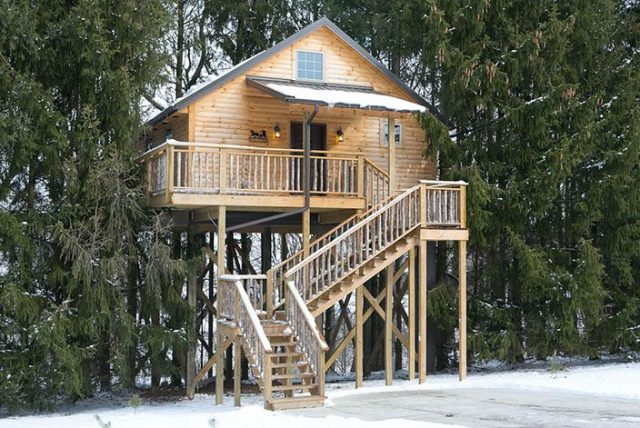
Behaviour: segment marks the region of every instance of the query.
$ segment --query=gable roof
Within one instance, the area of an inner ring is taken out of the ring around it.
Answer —
[[[437,117],[442,119],[441,114],[421,96],[402,81],[336,25],[326,17],[322,17],[272,47],[249,58],[210,80],[194,86],[190,90],[148,121],[147,124],[152,125],[161,121],[175,112],[189,105],[210,92],[242,74],[261,62],[293,44],[309,34],[322,27],[326,27],[363,57],[367,61],[412,97],[416,103],[420,104]]]

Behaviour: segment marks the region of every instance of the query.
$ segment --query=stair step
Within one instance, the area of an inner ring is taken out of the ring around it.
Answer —
[[[279,352],[270,354],[271,359],[272,358],[285,357],[302,357],[303,355],[302,353],[298,352]]]
[[[278,399],[274,399],[265,403],[265,409],[270,410],[280,410],[304,408],[319,407],[323,406],[326,397],[322,396],[313,395],[311,396],[289,397]]]
[[[294,367],[299,369],[302,367],[307,367],[308,363],[305,361],[294,361],[290,362],[280,363],[275,363],[271,364],[271,368],[273,369],[284,368],[294,368]]]
[[[271,388],[273,392],[282,391],[308,390],[313,389],[318,387],[318,385],[316,384],[293,384],[289,385],[282,385],[272,386],[272,388]]]
[[[307,378],[311,378],[315,376],[313,372],[301,372],[303,373],[291,374],[276,374],[272,375],[272,380],[287,379]]]
[[[271,332],[265,332],[266,336],[270,339],[270,343],[273,338],[279,338],[287,340],[292,337],[293,332],[281,332],[277,333]]]
[[[281,341],[270,341],[271,346],[274,347],[286,347],[297,346],[298,342],[296,341],[291,341],[283,340]]]

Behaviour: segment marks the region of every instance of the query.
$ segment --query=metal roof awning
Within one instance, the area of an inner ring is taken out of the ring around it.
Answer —
[[[427,110],[425,106],[395,97],[375,92],[372,87],[323,83],[254,77],[247,76],[246,80],[248,84],[288,103],[305,104],[310,104],[333,107],[383,111],[414,113],[422,113]]]

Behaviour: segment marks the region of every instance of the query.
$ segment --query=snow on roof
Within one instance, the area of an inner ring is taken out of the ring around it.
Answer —
[[[402,112],[426,112],[426,107],[415,103],[391,96],[378,93],[368,90],[338,89],[334,87],[329,87],[323,88],[315,86],[307,86],[296,84],[290,84],[275,82],[264,82],[263,84],[271,90],[280,94],[289,102],[318,102],[333,107],[342,107],[366,109],[383,110]]]

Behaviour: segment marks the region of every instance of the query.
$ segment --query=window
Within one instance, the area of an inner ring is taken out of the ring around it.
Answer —
[[[324,80],[323,55],[321,52],[302,51],[297,51],[297,79],[310,80],[317,80],[321,81]]]
[[[389,137],[389,128],[387,119],[381,119],[381,145],[384,147],[388,147]],[[401,147],[402,131],[401,124],[394,122],[394,139],[396,147]]]

